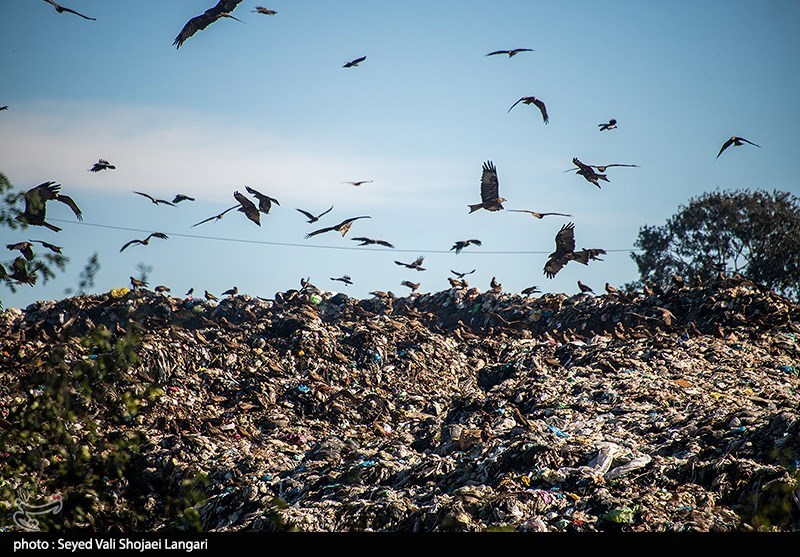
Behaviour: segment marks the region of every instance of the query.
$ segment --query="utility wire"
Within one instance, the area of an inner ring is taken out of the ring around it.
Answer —
[[[444,254],[452,253],[452,250],[423,250],[387,248],[380,249],[351,246],[341,246],[321,245],[267,241],[263,240],[253,240],[237,238],[230,238],[192,234],[166,232],[159,230],[170,236],[197,239],[220,241],[239,243],[302,248],[359,251],[406,253],[433,254],[440,253]],[[155,230],[141,229],[93,223],[71,221],[53,218],[48,220],[56,222],[77,225],[148,234]],[[463,253],[490,255],[507,255],[540,254],[549,255],[550,251],[497,251],[477,250]],[[606,252],[621,252],[642,251],[638,249],[607,249]]]

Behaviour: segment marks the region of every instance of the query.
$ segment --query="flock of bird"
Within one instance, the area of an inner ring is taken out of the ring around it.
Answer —
[[[58,201],[68,206],[78,219],[82,221],[82,213],[73,199],[60,193],[60,185],[48,180],[24,193],[25,208],[16,218],[26,225],[43,226],[54,232],[62,230],[45,220],[47,201]],[[599,256],[606,253],[605,249],[596,248],[576,250],[574,223],[570,222],[561,227],[555,236],[555,249],[548,257],[543,269],[544,275],[551,279],[572,260],[587,266],[592,261],[602,261]],[[279,201],[246,185],[244,190],[253,197],[254,201],[238,190],[232,193],[237,204],[192,225],[196,227],[206,223],[219,221],[228,213],[235,210],[257,225],[261,226],[261,215],[268,215],[274,205],[280,206]],[[33,259],[33,243],[38,243],[52,252],[61,253],[61,247],[39,240],[30,240],[6,245],[8,249],[22,253],[10,265],[11,273],[0,263],[0,279],[8,278],[19,283],[34,285],[37,276],[27,268],[27,262]],[[216,5],[186,22],[172,44],[179,48],[192,36],[218,20],[226,18],[245,23],[231,14],[242,0],[219,0]],[[481,202],[468,205],[469,214],[483,209],[492,212],[504,210],[505,198],[500,196],[497,169],[490,160],[483,164],[480,185]],[[613,167],[638,167],[634,164],[611,163],[599,165],[585,164],[576,157],[572,159],[573,167],[564,172],[574,172],[601,189],[600,181],[610,182],[606,170]],[[355,221],[372,218],[364,215],[345,219],[337,224],[317,229],[305,235],[306,239],[334,231],[345,237]],[[544,125],[550,122],[545,102],[534,96],[522,96],[509,108],[508,113],[519,104],[535,106],[541,114]],[[182,193],[176,194],[172,200],[159,199],[145,192],[133,191],[156,205],[174,206],[196,200]],[[147,246],[152,239],[169,240],[164,232],[153,232],[143,239],[132,239],[120,247],[120,253],[135,245]],[[395,245],[385,240],[362,237],[351,238],[362,246],[378,246],[393,250]],[[508,209],[509,212],[526,213],[539,220],[547,216],[573,217],[569,213],[539,212],[526,209]],[[450,271],[456,278],[447,278],[453,288],[463,288],[468,286],[465,276],[474,273],[474,269],[468,272]],[[746,143],[756,147],[760,146],[742,137],[732,136],[722,146],[716,158],[731,146],[741,146]],[[481,247],[482,243],[479,239],[457,240],[450,250],[458,254],[469,246]],[[298,208],[308,224],[316,223],[333,210],[333,206],[321,213],[317,214]],[[394,260],[395,264],[419,272],[425,271],[423,255],[409,263]],[[50,0],[43,0],[53,6],[58,13],[70,13],[87,20],[97,20]],[[486,56],[507,55],[509,59],[523,52],[535,52],[529,48],[490,51]],[[88,171],[95,173],[117,169],[115,165],[100,158]],[[617,120],[612,118],[606,123],[597,124],[601,132],[617,129]],[[365,55],[344,63],[343,68],[354,68],[367,59]],[[349,286],[354,283],[349,275],[329,278]],[[264,15],[277,15],[276,11],[257,6],[253,12]],[[146,282],[130,277],[133,288],[147,287]],[[401,284],[415,292],[421,285],[405,280]],[[371,183],[373,180],[341,182],[356,187]],[[529,295],[539,291],[537,286],[523,289],[522,294]],[[490,286],[495,292],[502,288],[493,276]],[[578,285],[581,292],[594,292],[579,280]],[[238,295],[238,288],[234,287],[222,295]],[[166,286],[156,286],[157,292],[170,292]],[[216,296],[205,290],[206,299],[217,300]],[[613,288],[606,282],[606,291],[613,292]],[[0,111],[9,110],[8,105],[0,107]]]

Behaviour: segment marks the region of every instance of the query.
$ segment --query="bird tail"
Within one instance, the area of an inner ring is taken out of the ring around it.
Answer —
[[[52,231],[55,232],[59,232],[62,230],[61,228],[44,221],[40,224],[46,227]]]
[[[470,210],[470,213],[472,213],[484,207],[482,203],[479,204],[475,204],[469,205],[468,206]]]

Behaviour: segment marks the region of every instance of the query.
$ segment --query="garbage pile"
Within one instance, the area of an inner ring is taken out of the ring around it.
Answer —
[[[134,329],[141,334],[140,362],[129,372],[135,380],[159,387],[158,396],[142,398],[131,424],[104,421],[105,407],[92,408],[106,436],[130,427],[145,435],[125,497],[145,498],[150,511],[142,527],[151,530],[173,528],[160,511],[183,485],[202,475],[202,499],[193,506],[203,530],[403,531],[661,531],[800,530],[800,306],[741,278],[722,277],[709,284],[676,284],[665,292],[524,296],[466,288],[405,297],[379,291],[364,301],[309,286],[276,294],[271,301],[239,294],[216,303],[137,290],[35,303],[23,311],[8,308],[0,317],[0,424],[13,428],[7,419],[14,408],[31,403],[36,384],[43,383],[36,356],[55,344],[65,347],[68,361],[88,358],[79,340],[103,325],[116,337]]]

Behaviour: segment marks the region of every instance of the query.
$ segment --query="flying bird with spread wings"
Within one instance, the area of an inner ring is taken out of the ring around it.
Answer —
[[[471,271],[467,272],[458,272],[453,270],[449,271],[460,279],[462,279],[467,275],[468,275],[472,274],[476,272],[476,268]]]
[[[343,238],[346,235],[352,225],[353,222],[357,220],[367,218],[371,218],[371,216],[360,216],[347,219],[338,224],[334,226],[323,228],[312,232],[308,234],[304,237],[307,239],[317,235],[332,231],[336,231],[340,233]]]
[[[253,11],[253,13],[257,13],[265,15],[276,15],[277,11],[265,8],[261,6],[256,6],[256,7]]]
[[[521,102],[527,105],[533,104],[539,109],[542,115],[544,123],[547,124],[549,123],[549,117],[544,102],[540,100],[533,96],[524,96],[518,100],[509,108],[508,112],[510,112],[515,106]]]
[[[555,216],[572,217],[572,214],[565,214],[554,212],[549,212],[541,213],[529,210],[519,210],[509,209],[510,212],[518,212],[530,214],[533,218],[541,219],[546,216]]]
[[[69,8],[61,6],[53,0],[43,0],[52,5],[58,13],[71,13],[87,20],[95,21],[96,18],[89,17],[82,14]]]
[[[142,192],[134,191],[134,193],[144,197],[150,200],[154,204],[158,205],[159,204],[163,204],[171,206],[174,206],[174,203],[168,201],[163,199],[157,199],[150,195]]]
[[[183,194],[178,194],[173,198],[172,202],[173,204],[177,204],[183,201],[195,201],[195,198],[193,198]]]
[[[29,225],[44,226],[55,232],[59,232],[62,229],[45,221],[46,211],[46,202],[54,200],[63,203],[69,207],[80,221],[82,221],[82,212],[72,198],[68,196],[60,194],[61,185],[51,181],[39,185],[25,192],[24,196],[25,202],[25,210],[15,218],[19,221]]]
[[[755,146],[760,148],[760,146],[744,138],[737,136],[731,136],[722,146],[716,158],[718,158],[725,150],[731,146],[741,146],[745,143]]]
[[[575,252],[574,225],[572,222],[562,226],[555,238],[556,250],[550,254],[544,268],[544,273],[547,277],[552,279],[569,261],[576,261],[587,266],[590,260],[594,260],[603,261],[597,256],[607,253],[602,249],[585,249]]]
[[[98,162],[93,164],[92,168],[88,169],[90,171],[95,173],[104,170],[112,170],[117,168],[108,162],[108,161],[103,159],[99,159]]]
[[[617,120],[612,118],[606,123],[602,124],[598,124],[600,131],[612,130],[617,128]]]
[[[458,254],[466,247],[472,245],[481,246],[482,242],[477,239],[468,239],[470,240],[456,241],[452,248],[450,248],[450,252],[451,251],[455,250],[455,253]]]
[[[502,204],[506,199],[499,196],[499,182],[496,169],[491,161],[486,161],[483,166],[481,181],[481,194],[482,202],[478,204],[474,204],[468,205],[471,213],[481,209],[492,211],[504,210]]]
[[[38,243],[50,251],[59,254],[63,253],[61,247],[44,241],[38,240],[29,240],[29,242]]]
[[[309,224],[317,222],[321,217],[333,210],[333,205],[329,209],[318,215],[314,215],[304,210],[300,209],[295,209],[302,214],[308,219],[307,222]]]
[[[395,260],[395,264],[419,271],[425,271],[426,269],[421,266],[424,260],[424,256],[419,256],[416,260],[411,263],[405,263]]]
[[[417,292],[415,291],[419,289],[421,283],[414,283],[410,281],[406,280],[405,280],[401,282],[401,285],[410,288],[412,293]]]
[[[37,278],[35,272],[29,272],[26,265],[26,259],[23,257],[16,257],[11,265],[12,273],[8,274],[4,267],[0,264],[0,278],[8,278],[17,282],[33,286],[36,282]]]
[[[575,156],[572,161],[577,167],[566,171],[567,172],[576,171],[578,175],[583,176],[588,181],[596,186],[600,189],[599,180],[610,181],[605,174],[595,172],[592,166],[584,164]]]
[[[338,281],[343,283],[347,285],[352,285],[353,283],[350,276],[348,275],[343,275],[342,277],[336,278],[330,277],[331,282],[332,281]]]
[[[349,68],[358,66],[358,65],[366,59],[366,56],[362,56],[344,64],[342,68]]]
[[[260,212],[268,215],[273,203],[279,206],[281,206],[277,199],[271,197],[263,194],[252,188],[248,186],[245,186],[246,190],[251,194],[258,200],[259,204],[258,208]]]
[[[260,214],[258,209],[254,203],[238,191],[234,191],[234,197],[240,204],[238,210],[246,215],[246,217],[260,227]]]
[[[358,246],[377,245],[383,246],[385,247],[394,249],[396,247],[389,242],[382,240],[376,240],[365,237],[358,237],[356,238],[352,238],[353,242],[354,241],[362,242]]]
[[[214,22],[223,17],[230,18],[243,23],[245,23],[230,14],[242,0],[220,0],[216,5],[208,9],[204,13],[193,18],[188,21],[174,40],[173,45],[179,48],[183,43],[197,32],[204,29]]]
[[[231,211],[240,207],[239,205],[231,207],[218,214],[203,220],[191,226],[195,227],[201,224],[211,221],[221,220],[225,214]]]
[[[120,253],[133,244],[148,245],[151,238],[156,238],[165,240],[169,237],[165,234],[160,232],[156,232],[148,235],[144,240],[136,239],[130,241],[125,244],[119,249]]]
[[[34,253],[32,249],[33,246],[31,242],[22,241],[14,244],[10,244],[6,245],[6,249],[13,251],[20,251],[27,261],[31,261],[34,257]]]
[[[526,48],[515,48],[517,49],[505,50],[499,50],[491,52],[484,56],[489,56],[505,54],[510,58],[521,52],[529,52],[534,51],[534,49]]]
[[[5,106],[0,106],[0,111],[8,110],[9,108],[9,106],[7,105],[3,105]]]
[[[374,182],[374,180],[363,180],[359,181],[346,181],[341,183],[345,184],[349,184],[357,187],[362,185],[365,184]]]

